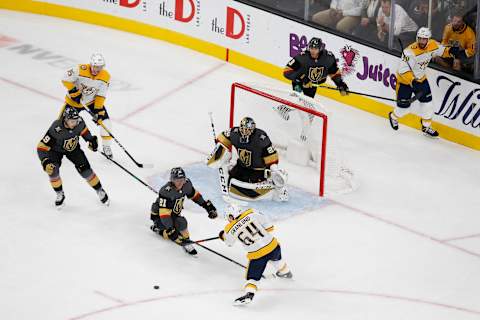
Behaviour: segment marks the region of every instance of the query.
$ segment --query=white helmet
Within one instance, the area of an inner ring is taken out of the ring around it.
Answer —
[[[225,220],[230,221],[230,219],[234,219],[242,214],[242,210],[237,204],[231,203],[226,207],[224,214],[224,216]]]
[[[417,36],[417,42],[419,38],[425,38],[430,39],[432,36],[432,34],[429,28],[427,27],[421,27],[417,32],[416,38]]]
[[[104,67],[105,65],[105,60],[101,53],[95,53],[91,55],[90,61],[90,65],[93,67]]]

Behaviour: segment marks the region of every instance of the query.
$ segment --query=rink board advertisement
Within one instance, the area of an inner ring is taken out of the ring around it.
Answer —
[[[106,19],[112,16],[124,19],[125,23],[147,24],[158,28],[159,32],[163,30],[178,32],[177,36],[165,39],[219,57],[225,52],[225,59],[256,71],[281,79],[281,70],[292,56],[305,49],[310,38],[314,36],[322,38],[326,44],[326,48],[334,53],[343,72],[345,79],[351,90],[394,99],[396,80],[395,72],[400,58],[348,40],[231,0],[73,0],[51,0],[33,1],[23,0],[18,3],[29,3],[33,6],[48,5],[71,10],[75,20],[82,20],[81,15],[88,11],[105,15]],[[435,120],[444,138],[467,145],[480,150],[480,109],[478,101],[480,97],[480,86],[453,76],[428,68],[428,75],[433,95],[436,115]],[[383,116],[392,108],[393,102],[372,100],[350,95],[344,102],[361,109]],[[320,89],[322,94],[340,100],[339,95],[330,90]],[[418,118],[407,120],[406,124],[419,128]],[[133,27],[119,29],[141,33]],[[189,42],[198,40],[202,41],[192,46]],[[118,27],[118,21],[107,26]],[[234,60],[234,54],[241,57]]]

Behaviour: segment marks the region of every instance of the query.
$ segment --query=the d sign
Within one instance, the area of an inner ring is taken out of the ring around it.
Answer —
[[[140,2],[140,0],[120,0],[120,6],[131,8],[138,6],[138,5]],[[130,2],[131,1],[133,2]]]
[[[195,6],[193,0],[188,0],[191,9],[190,11],[190,15],[186,17],[184,15],[184,0],[176,0],[175,7],[175,20],[182,22],[188,22],[192,20],[195,14]]]
[[[227,7],[227,15],[226,36],[234,39],[238,39],[242,37],[245,31],[245,22],[243,17],[241,13],[237,10],[233,8],[229,7]],[[241,29],[239,33],[234,33],[235,17],[239,17],[241,25]]]

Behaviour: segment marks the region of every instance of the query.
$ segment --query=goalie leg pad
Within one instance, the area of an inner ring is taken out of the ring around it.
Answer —
[[[245,182],[232,178],[230,182],[229,189],[229,195],[233,198],[239,199],[245,201],[255,201],[268,199],[272,199],[273,194],[271,190],[274,190],[275,186],[267,181],[256,183],[251,183]]]

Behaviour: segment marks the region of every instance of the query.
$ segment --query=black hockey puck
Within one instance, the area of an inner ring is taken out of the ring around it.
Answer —
[[[152,287],[155,289],[159,289],[159,287],[160,286],[156,285]]]

